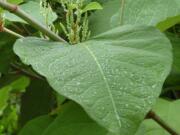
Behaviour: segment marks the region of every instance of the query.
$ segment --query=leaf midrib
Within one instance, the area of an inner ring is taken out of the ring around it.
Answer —
[[[83,45],[85,49],[86,49],[93,59],[98,67],[99,70],[106,85],[106,88],[108,92],[110,99],[112,103],[114,112],[117,120],[118,122],[119,127],[121,127],[121,123],[120,118],[118,114],[118,112],[116,108],[117,108],[112,94],[110,90],[110,88],[107,80],[100,64],[98,61],[98,60],[93,52],[87,45]]]

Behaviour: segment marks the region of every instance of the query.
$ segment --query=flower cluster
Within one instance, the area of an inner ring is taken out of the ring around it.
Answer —
[[[88,26],[89,21],[88,20],[88,16],[87,12],[83,12],[84,2],[84,0],[60,0],[60,4],[61,3],[63,8],[66,15],[66,24],[64,24],[60,23],[61,27],[63,30],[68,39],[71,44],[75,44],[83,41],[88,39],[90,35],[90,32]]]
[[[44,18],[45,25],[52,31],[57,34],[58,34],[58,30],[56,29],[54,25],[50,20],[54,20],[54,18],[53,18],[55,15],[50,5],[47,1],[48,0],[40,0],[40,14],[42,14]],[[41,33],[40,33],[43,38],[45,37],[45,38],[49,38],[47,37],[46,37]]]

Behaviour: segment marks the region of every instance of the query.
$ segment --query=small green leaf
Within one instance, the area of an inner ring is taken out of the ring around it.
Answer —
[[[0,89],[0,115],[1,115],[3,110],[4,110],[7,105],[7,102],[10,97],[9,96],[10,92],[19,92],[19,91],[21,92],[25,90],[25,89],[29,84],[29,78],[25,77],[21,77],[15,80],[9,84]]]
[[[28,87],[30,83],[30,79],[27,77],[23,76],[19,78],[10,84],[11,88],[12,86],[13,92],[24,92],[26,87]]]
[[[162,31],[164,31],[171,27],[180,22],[180,12],[178,16],[171,17],[166,19],[166,20],[161,22],[157,24],[157,28],[161,30]]]
[[[0,18],[1,20],[3,10],[4,9],[0,8]]]
[[[92,2],[87,5],[86,6],[83,10],[82,12],[84,13],[88,11],[97,10],[103,9],[101,5],[97,2]]]
[[[19,4],[23,2],[23,0],[6,0],[10,3],[15,4]]]
[[[0,117],[2,115],[3,111],[6,107],[8,104],[7,102],[9,98],[9,94],[11,89],[11,87],[7,87],[9,86],[5,87],[1,89],[0,90]]]
[[[21,0],[7,0],[7,2],[18,5],[19,4],[25,1]],[[3,11],[3,10],[0,6],[0,13],[4,12]]]

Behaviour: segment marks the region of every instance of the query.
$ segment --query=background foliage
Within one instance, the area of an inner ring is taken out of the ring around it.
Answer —
[[[169,125],[179,133],[180,118],[178,117],[180,104],[179,100],[180,96],[180,8],[180,0],[91,0],[86,0],[81,10],[85,12],[81,14],[80,26],[86,23],[87,29],[91,31],[91,35],[87,41],[73,45],[69,45],[66,43],[47,41],[48,37],[20,18],[11,13],[1,9],[0,10],[3,26],[26,37],[27,38],[19,39],[5,32],[0,32],[0,135],[10,135],[14,134],[25,135],[56,135],[60,134],[65,135],[134,135],[168,135],[170,134],[154,121],[145,117],[151,109],[155,112]],[[67,12],[64,11],[60,0],[50,0],[46,6],[42,6],[39,0],[8,0],[9,3],[17,4],[32,17],[68,41],[69,35],[76,31],[67,22]],[[71,23],[74,27],[77,18],[75,17]],[[63,27],[67,28],[67,34],[64,30]],[[87,22],[86,17],[87,15],[89,22]]]

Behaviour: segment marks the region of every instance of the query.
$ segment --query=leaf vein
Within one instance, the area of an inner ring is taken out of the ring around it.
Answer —
[[[100,72],[106,85],[107,90],[111,100],[113,107],[114,112],[116,117],[117,118],[119,127],[121,127],[121,123],[119,115],[118,114],[118,110],[117,112],[116,106],[112,93],[111,93],[109,85],[104,73],[101,66],[98,61],[98,60],[91,49],[87,46],[84,45],[84,46],[92,57],[97,65],[99,70],[100,70]]]

